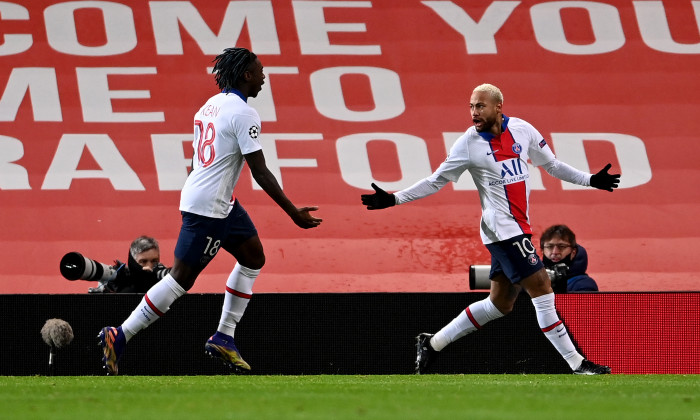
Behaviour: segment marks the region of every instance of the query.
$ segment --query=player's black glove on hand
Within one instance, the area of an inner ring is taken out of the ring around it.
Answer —
[[[368,210],[382,209],[393,206],[396,204],[395,198],[394,194],[390,194],[385,191],[373,183],[371,185],[374,190],[375,190],[375,194],[365,194],[361,195],[362,204],[366,206]]]
[[[612,192],[614,188],[617,188],[620,180],[620,174],[609,174],[608,171],[612,164],[608,164],[597,173],[591,176],[590,185],[595,188],[605,190]]]

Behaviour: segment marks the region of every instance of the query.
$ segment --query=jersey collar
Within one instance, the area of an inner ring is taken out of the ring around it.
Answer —
[[[240,97],[243,101],[247,103],[247,99],[239,90],[232,88],[230,89],[226,89],[222,90],[222,93],[227,94],[231,93],[235,94]]]
[[[488,141],[492,140],[494,136],[492,133],[488,132],[477,132],[481,137]],[[503,115],[503,120],[501,128],[502,128],[502,132],[506,131],[509,119],[504,113]]]

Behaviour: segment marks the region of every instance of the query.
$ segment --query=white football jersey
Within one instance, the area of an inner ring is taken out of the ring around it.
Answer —
[[[261,123],[258,113],[238,95],[234,93],[219,93],[208,100],[194,116],[193,168],[186,181],[181,193],[180,210],[208,217],[226,218],[231,210],[234,200],[233,191],[245,162],[244,155],[260,150],[262,147],[258,140]]]
[[[545,139],[530,123],[517,118],[509,118],[504,115],[503,132],[498,138],[488,133],[478,133],[472,125],[453,145],[447,158],[428,179],[434,181],[441,176],[455,183],[465,170],[469,171],[478,189],[482,210],[480,231],[482,240],[485,244],[502,241],[523,234],[532,234],[529,218],[530,175],[527,163],[528,159],[537,167],[556,159]]]

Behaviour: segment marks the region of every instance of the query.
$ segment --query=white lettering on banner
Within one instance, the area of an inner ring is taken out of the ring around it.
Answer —
[[[194,5],[186,1],[149,1],[157,52],[163,55],[183,55],[183,43],[180,31],[180,26],[188,32],[199,46],[204,54],[218,55],[226,48],[236,45],[244,25],[247,21],[247,29],[251,44],[251,49],[259,55],[276,55],[280,54],[279,40],[277,35],[272,3],[268,1],[230,1],[220,23],[220,30],[218,34],[214,33],[203,19]]]
[[[520,3],[520,1],[495,1],[491,3],[484,13],[479,22],[474,21],[463,9],[451,2],[447,1],[423,1],[422,3],[436,12],[442,19],[463,36],[468,54],[497,54],[497,49],[495,35],[505,22],[513,11]]]
[[[618,9],[615,6],[595,1],[554,1],[535,4],[529,9],[536,40],[541,47],[556,53],[576,55],[589,55],[602,54],[622,48],[626,41]],[[490,4],[478,23],[452,1],[423,1],[422,3],[433,10],[447,23],[464,37],[468,54],[496,54],[497,50],[495,35],[521,1],[495,1]],[[644,43],[651,48],[663,52],[682,54],[700,54],[700,43],[688,44],[678,43],[672,39],[669,23],[666,17],[664,2],[660,1],[633,1],[637,21]],[[566,8],[580,8],[587,10],[595,39],[593,43],[585,45],[573,44],[567,40],[561,17],[561,10]],[[700,1],[694,0],[691,2],[700,31]]]
[[[44,17],[48,43],[54,50],[67,54],[81,56],[106,56],[122,54],[131,51],[136,47],[138,42],[132,9],[125,5],[119,3],[103,1],[70,1],[51,5],[44,10]],[[103,46],[83,46],[78,39],[75,15],[76,10],[83,9],[96,9],[102,12],[106,42]]]
[[[315,71],[310,75],[311,89],[314,102],[319,113],[331,119],[356,122],[367,121],[377,121],[390,119],[400,115],[405,111],[405,104],[399,76],[396,72],[384,68],[368,67],[333,67]],[[350,74],[359,74],[367,76],[369,80],[370,93],[375,106],[371,111],[354,111],[347,108],[344,98],[341,81],[341,76]]]
[[[0,190],[21,190],[30,189],[28,174],[27,170],[19,164],[12,163],[24,157],[24,148],[22,142],[16,138],[0,135]]]
[[[379,45],[331,45],[328,35],[329,32],[366,32],[366,27],[364,23],[326,23],[324,15],[324,8],[337,7],[347,8],[354,7],[373,7],[370,1],[292,1],[300,46],[301,54],[316,55],[381,55],[381,49]],[[366,36],[362,39],[374,38]]]
[[[371,67],[337,67],[319,70],[311,74],[310,79],[314,101],[319,113],[329,118],[344,121],[379,121],[393,118],[403,113],[406,109],[398,73],[387,69]],[[164,112],[113,112],[111,99],[150,99],[150,90],[110,90],[108,82],[108,75],[127,75],[158,74],[155,67],[126,67],[90,68],[78,67],[76,73],[84,122],[165,122]],[[55,68],[14,68],[0,102],[0,121],[14,121],[25,93],[29,90],[36,121],[62,121],[61,110]],[[374,109],[366,111],[353,111],[346,107],[340,79],[345,74],[359,74],[367,76],[369,83],[368,93],[375,105]],[[267,89],[263,89],[257,98],[251,98],[250,102],[258,111],[262,121],[277,121],[277,116],[272,91],[272,78],[269,78]],[[270,67],[265,70],[268,75],[279,74],[298,74],[298,67]]]
[[[618,10],[612,5],[586,1],[559,1],[536,4],[530,10],[535,35],[538,42],[542,47],[550,51],[564,54],[587,55],[607,53],[621,48],[625,42],[625,38]],[[567,40],[561,16],[561,10],[566,8],[579,8],[587,10],[595,39],[594,43],[583,45],[573,44]]]
[[[225,48],[235,44],[246,26],[252,50],[261,55],[280,55],[280,46],[272,1],[229,1],[220,22],[210,24],[221,29],[216,34],[190,1],[150,1],[149,5],[157,55],[183,55],[182,29],[190,35],[205,54],[218,54]],[[48,44],[57,51],[69,55],[98,57],[123,54],[137,47],[138,39],[133,11],[128,5],[109,1],[69,1],[48,6],[44,11],[44,27]],[[600,54],[620,49],[626,41],[618,10],[615,6],[597,1],[543,1],[532,6],[529,10],[536,40],[542,48],[561,54],[584,55]],[[367,34],[366,24],[362,23],[329,23],[325,21],[324,8],[372,8],[371,1],[306,1],[296,0],[292,4],[301,55],[382,55],[381,45],[330,44],[329,33],[337,32]],[[496,35],[521,1],[492,1],[479,20],[475,20],[453,1],[423,1],[422,4],[431,9],[464,38],[467,54],[497,54]],[[663,1],[656,0],[632,1],[643,42],[652,49],[664,52],[680,54],[700,54],[700,43],[679,43],[673,40]],[[79,9],[96,9],[102,12],[106,43],[100,46],[82,45],[78,38],[74,12]],[[584,45],[573,44],[566,39],[560,12],[566,8],[579,8],[587,11],[595,39],[592,43]],[[31,33],[1,34],[0,56],[20,54],[29,51],[35,42]],[[0,21],[30,20],[29,10],[21,5],[0,1]],[[700,30],[700,0],[692,0],[691,4]]]
[[[0,38],[4,38],[2,43],[0,45],[0,56],[19,54],[24,52],[30,49],[33,43],[33,37],[29,34],[3,34]],[[3,20],[29,20],[29,12],[25,7],[4,1],[0,3],[0,18]]]
[[[188,169],[191,164],[191,158],[187,158],[184,152],[186,147],[192,148],[192,134],[151,134],[151,140],[159,188],[162,191],[177,191],[181,190],[188,175]]]
[[[13,68],[8,80],[7,85],[0,99],[0,121],[11,121],[15,120],[21,104],[27,92],[29,92],[33,114],[35,121],[62,121],[62,111],[59,96],[56,73],[54,68]]]
[[[281,167],[292,167],[296,168],[305,167],[318,167],[317,159],[301,159],[279,158],[277,152],[276,141],[323,140],[323,135],[320,133],[303,133],[281,134],[277,133],[275,134],[261,134],[258,139],[263,148],[266,164],[271,173],[276,177],[278,182],[281,187],[283,186],[283,179],[281,171]],[[258,190],[262,189],[257,182],[253,178],[253,189]]]
[[[424,140],[412,135],[400,133],[359,133],[342,137],[337,140],[336,149],[341,175],[344,181],[353,187],[365,189],[373,182],[380,182],[386,189],[397,190],[407,188],[418,180],[424,178],[432,173],[426,144]],[[367,145],[371,141],[388,141],[393,143],[396,147],[401,174],[401,179],[394,181],[378,180],[373,177]]]
[[[605,141],[611,143],[614,147],[622,175],[620,179],[619,188],[630,188],[645,184],[651,180],[652,172],[644,143],[640,138],[630,135],[614,133],[552,133],[552,142],[559,160],[561,160],[582,171],[591,172],[585,152],[584,141]],[[574,190],[590,188],[573,184],[562,182],[562,189],[567,190]],[[603,168],[595,168],[596,171]]]
[[[380,182],[389,189],[397,190],[405,188],[432,173],[427,147],[423,139],[409,134],[399,133],[356,133],[339,138],[336,143],[336,152],[342,179],[350,186],[365,189],[373,182]],[[64,134],[45,177],[42,189],[68,189],[73,179],[109,179],[115,190],[144,190],[143,186],[138,177],[123,158],[107,134]],[[606,141],[614,144],[616,157],[622,174],[619,188],[630,188],[645,184],[652,178],[651,168],[643,141],[636,136],[614,133],[552,133],[552,143],[559,159],[583,171],[590,172],[583,141]],[[185,148],[190,146],[191,134],[152,134],[151,139],[160,191],[180,190],[187,176],[190,159],[185,157]],[[277,141],[310,141],[323,140],[323,133],[276,133],[260,135],[268,166],[282,186],[283,182],[282,167],[313,168],[318,167],[318,161],[312,158],[300,159],[280,158],[277,152]],[[25,156],[21,141],[12,137],[0,136],[0,189],[30,189],[26,168],[15,162]],[[401,175],[400,180],[390,181],[375,179],[372,173],[367,145],[371,141],[389,141],[396,146]],[[99,165],[102,170],[77,170],[78,166],[86,147]],[[532,190],[543,190],[541,171],[528,163]],[[464,173],[458,182],[453,184],[455,191],[476,190],[470,176]],[[446,151],[461,133],[445,132],[443,136]],[[562,182],[563,190],[575,190],[589,188]],[[252,188],[260,189],[255,182]]]
[[[114,112],[112,108],[111,99],[116,98],[122,99],[129,98],[150,98],[150,92],[146,90],[123,90],[115,91],[109,89],[108,80],[108,75],[119,74],[125,75],[140,74],[156,74],[156,69],[152,67],[113,67],[109,68],[76,68],[76,72],[83,113],[84,122],[164,122],[165,118],[163,112]]]
[[[668,21],[662,1],[633,1],[633,3],[642,37],[643,41],[651,48],[659,51],[680,54],[700,54],[700,42],[693,44],[684,44],[678,43],[672,38]],[[693,8],[698,30],[700,31],[700,1],[692,1]]]
[[[137,175],[124,159],[109,136],[105,134],[64,134],[60,141],[55,155],[47,172],[42,186],[42,190],[68,190],[73,179],[108,179],[115,190],[141,191],[145,189]],[[77,168],[86,148],[90,151],[101,170],[78,170]]]

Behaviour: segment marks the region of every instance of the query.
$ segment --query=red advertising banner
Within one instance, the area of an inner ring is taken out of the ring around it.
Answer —
[[[478,233],[480,210],[478,195],[468,174],[429,198],[382,211],[368,212],[359,202],[373,182],[393,192],[428,176],[444,159],[452,142],[471,125],[468,102],[473,87],[486,81],[500,87],[504,94],[504,114],[528,120],[545,136],[560,160],[592,173],[610,162],[623,178],[615,193],[568,185],[538,170],[532,178],[531,215],[536,238],[551,223],[569,224],[589,253],[589,273],[604,291],[698,290],[700,276],[693,261],[700,232],[700,171],[695,163],[700,125],[700,4],[696,1],[295,1],[65,1],[0,1],[0,293],[84,293],[91,284],[64,280],[57,269],[62,255],[74,250],[103,263],[126,259],[130,241],[143,234],[159,239],[163,262],[169,266],[180,225],[179,194],[190,164],[194,113],[217,90],[211,71],[212,59],[226,47],[247,46],[261,58],[267,78],[261,94],[250,102],[262,118],[261,140],[267,163],[295,205],[318,205],[322,226],[308,231],[298,229],[244,171],[235,193],[258,227],[268,261],[255,285],[255,292],[467,291],[469,265],[490,263]],[[201,275],[191,292],[221,292],[235,260],[221,252]]]
[[[700,328],[700,318],[687,314],[696,312],[700,301],[700,295],[696,293],[670,293],[634,293],[572,294],[557,296],[557,307],[572,336],[585,356],[591,360],[599,360],[610,366],[614,374],[700,374],[700,337],[696,333]]]

